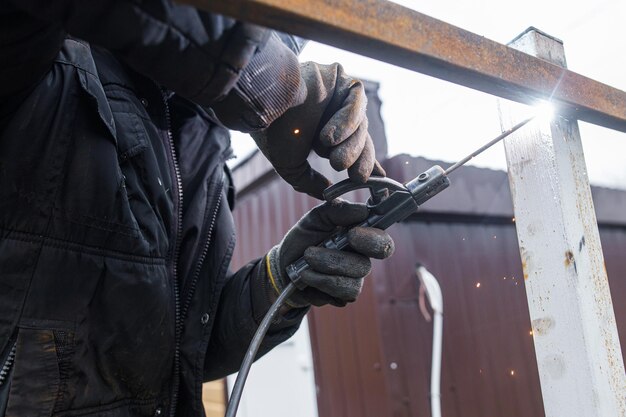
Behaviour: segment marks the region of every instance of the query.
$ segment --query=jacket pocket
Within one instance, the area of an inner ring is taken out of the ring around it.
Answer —
[[[6,413],[6,417],[42,417],[51,415],[58,397],[60,382],[59,366],[57,360],[57,352],[53,330],[40,329],[20,328],[18,332],[15,354],[15,361],[13,365],[13,373],[10,383],[10,388]]]
[[[123,126],[121,140],[118,141],[118,157],[121,163],[136,156],[145,150],[148,146],[148,140],[146,131],[140,118],[137,114],[129,112],[114,112],[118,124]]]
[[[172,194],[173,186],[167,162],[167,157],[159,128],[143,107],[142,101],[132,89],[118,85],[105,85],[104,87],[116,125],[118,161],[123,176],[125,196],[140,235],[150,246],[150,253],[165,253],[169,222],[172,217]]]

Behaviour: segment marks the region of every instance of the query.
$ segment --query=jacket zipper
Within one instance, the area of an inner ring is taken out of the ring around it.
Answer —
[[[208,230],[206,239],[191,280],[183,308],[183,321],[186,317],[193,298],[201,271],[209,249],[211,245],[212,237],[218,213],[220,209],[223,197],[224,183],[224,177],[222,176],[220,185],[218,190],[219,194],[213,210]],[[204,324],[208,326],[208,322]]]
[[[16,349],[17,342],[15,342],[12,347],[0,371],[0,388],[4,384],[6,380],[15,361]]]
[[[180,306],[180,290],[178,276],[177,266],[180,248],[180,243],[182,232],[182,212],[183,198],[182,181],[171,129],[171,120],[169,102],[166,91],[161,89],[165,112],[167,136],[170,154],[172,162],[176,184],[177,216],[176,233],[172,255],[172,269],[175,304],[175,348],[173,378],[170,409],[170,416],[174,417],[177,405],[178,393],[180,382],[180,351],[182,332],[182,324]]]
[[[221,205],[224,183],[223,176],[219,189],[218,198],[213,211],[206,239],[189,286],[189,290],[183,306],[182,315],[182,320],[185,319],[193,297],[202,266],[209,250],[213,231],[219,210]]]

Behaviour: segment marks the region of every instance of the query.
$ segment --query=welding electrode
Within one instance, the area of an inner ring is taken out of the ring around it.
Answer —
[[[376,227],[380,229],[384,229],[416,212],[421,205],[450,185],[448,175],[455,170],[525,125],[535,118],[531,117],[522,121],[479,148],[444,171],[441,167],[437,166],[432,167],[404,185],[388,178],[372,177],[364,184],[352,182],[348,179],[334,185],[324,191],[325,200],[330,201],[348,192],[361,188],[369,188],[372,195],[368,204],[371,214],[360,226]],[[301,272],[309,267],[303,257],[287,267],[287,273],[292,282],[288,284],[267,312],[260,324],[252,340],[246,353],[233,388],[226,412],[225,417],[235,417],[246,380],[261,343],[274,318],[287,299],[291,296],[296,289],[302,289],[302,284],[299,280]],[[342,250],[347,247],[347,230],[340,230],[318,246]]]
[[[526,119],[520,122],[514,126],[507,130],[503,132],[495,138],[489,142],[479,148],[472,153],[446,169],[445,174],[447,175],[466,163],[481,153],[505,138],[517,130],[525,125],[532,120],[535,116]]]

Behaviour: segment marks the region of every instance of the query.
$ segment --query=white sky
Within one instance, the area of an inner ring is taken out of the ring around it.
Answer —
[[[402,153],[447,161],[455,161],[498,134],[500,130],[495,97],[420,74],[311,41],[301,55],[301,60],[323,63],[341,62],[348,74],[379,82],[383,116],[391,155]],[[501,0],[395,0],[400,4],[504,44],[531,25],[564,41],[568,69],[626,91],[626,0],[595,1],[569,0],[527,0],[523,1]],[[626,134],[580,122],[581,132],[590,180],[593,184],[626,189]],[[503,145],[498,145],[472,161],[473,165],[498,169],[506,169]],[[234,134],[233,145],[237,156],[242,156],[254,149],[254,144],[246,135]]]

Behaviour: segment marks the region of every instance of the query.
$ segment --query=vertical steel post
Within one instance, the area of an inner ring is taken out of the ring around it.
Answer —
[[[519,244],[546,417],[566,416],[595,417],[626,416],[626,379],[607,276],[577,121],[556,117],[550,121],[535,121],[505,140],[505,148]],[[562,42],[531,27],[509,45],[527,53],[565,67],[566,63]],[[507,129],[529,109],[509,102],[500,102],[501,125]]]

